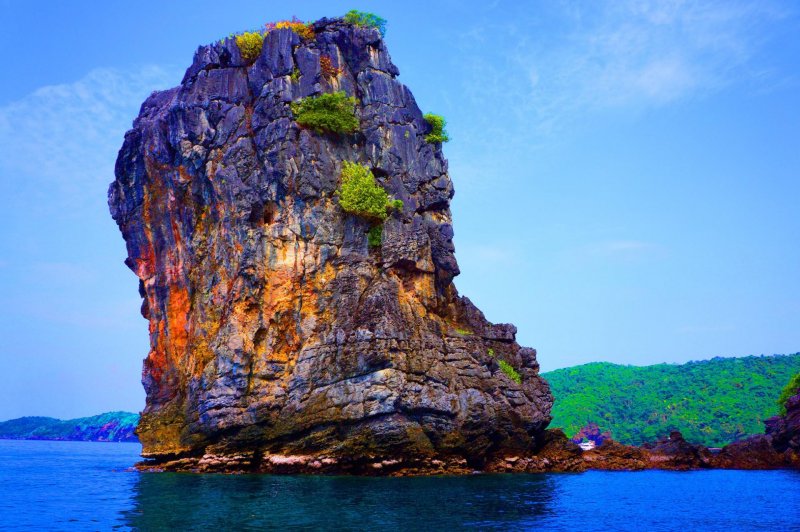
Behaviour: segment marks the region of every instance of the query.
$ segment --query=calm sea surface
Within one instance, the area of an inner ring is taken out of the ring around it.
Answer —
[[[0,441],[0,530],[249,530],[268,529],[433,530],[467,528],[494,529],[687,531],[800,530],[800,472],[703,471],[686,473],[658,472],[515,475],[476,475],[467,477],[387,478],[245,476],[139,473],[126,470],[138,459],[139,444],[66,442]]]

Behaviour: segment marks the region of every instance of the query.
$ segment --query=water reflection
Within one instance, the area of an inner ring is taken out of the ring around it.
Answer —
[[[247,530],[281,528],[393,529],[415,530],[475,526],[482,528],[508,528],[511,523],[535,523],[541,517],[552,513],[552,503],[557,484],[551,475],[479,475],[467,477],[401,478],[378,478],[244,475],[240,476],[151,473],[140,475],[135,487],[133,508],[122,512],[122,522],[135,529],[148,530],[184,529],[203,530]]]

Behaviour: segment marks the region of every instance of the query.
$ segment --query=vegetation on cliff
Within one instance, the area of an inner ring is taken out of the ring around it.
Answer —
[[[373,173],[368,167],[349,161],[342,161],[342,183],[338,191],[339,203],[346,212],[367,218],[382,221],[387,218],[389,209],[402,209],[404,203],[400,200],[390,200],[388,194],[376,181]],[[371,235],[371,239],[375,239],[375,235]]]
[[[785,383],[800,370],[800,354],[735,358],[721,358],[679,365],[663,364],[639,367],[602,363],[594,363],[558,370],[543,374],[549,383],[556,400],[552,411],[553,419],[550,426],[562,428],[570,436],[593,421],[604,431],[610,431],[614,439],[623,443],[636,445],[657,439],[674,429],[681,431],[688,441],[711,446],[722,446],[750,434],[763,433],[763,421],[778,412],[776,399]]]
[[[278,29],[290,29],[303,39],[313,39],[315,36],[311,23],[305,23],[293,16],[292,20],[287,20],[269,23],[265,24],[263,29],[259,29],[231,34],[228,38],[234,39],[242,57],[246,62],[251,63],[255,61],[260,54],[263,47],[263,42],[265,37],[270,31]],[[224,43],[224,37],[219,43]]]
[[[277,29],[290,29],[300,37],[303,39],[312,39],[316,36],[311,23],[306,23],[294,17],[290,20],[287,20],[269,23],[265,25],[265,33]]]
[[[262,50],[264,37],[263,33],[257,32],[244,32],[234,37],[238,48],[243,59],[248,62],[253,62],[258,57]]]
[[[318,133],[327,132],[342,134],[350,134],[358,130],[359,122],[355,114],[356,101],[354,97],[348,97],[345,92],[339,91],[301,99],[291,104],[291,109],[298,124],[312,129]]]
[[[786,414],[786,403],[789,398],[798,393],[800,393],[800,371],[794,375],[783,389],[777,401],[780,414]]]
[[[99,441],[132,442],[138,441],[134,431],[139,419],[138,414],[123,412],[110,412],[89,417],[67,420],[63,420],[47,417],[24,417],[0,422],[0,439],[66,440],[81,441]]]
[[[424,115],[425,122],[427,122],[431,129],[429,133],[424,136],[427,143],[441,143],[450,141],[449,136],[445,129],[446,125],[446,120],[440,115],[428,113]]]
[[[346,23],[347,23],[362,27],[369,27],[378,29],[382,37],[385,36],[387,21],[373,13],[354,10],[350,10],[343,18]]]

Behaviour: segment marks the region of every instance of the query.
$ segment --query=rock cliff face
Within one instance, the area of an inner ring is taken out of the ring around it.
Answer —
[[[793,467],[800,468],[800,392],[785,401],[786,411],[785,415],[774,416],[765,421],[765,434],[753,436],[725,447],[716,458],[715,465],[718,467],[744,469],[761,469]]]
[[[402,85],[379,32],[325,19],[314,24],[315,38],[302,39],[290,29],[273,29],[265,38],[260,56],[250,65],[243,60],[233,38],[199,49],[180,86],[149,96],[121,148],[108,198],[111,212],[127,244],[129,267],[138,275],[143,315],[149,320],[151,346],[142,374],[148,400],[138,428],[144,456],[179,469],[211,464],[230,469],[274,470],[280,464],[298,463],[309,469],[360,470],[449,463],[474,469],[495,456],[536,449],[550,418],[552,395],[538,371],[535,350],[518,346],[513,325],[492,325],[467,298],[459,296],[452,281],[458,273],[449,204],[454,192],[440,145],[424,142],[429,128],[409,89]],[[370,166],[380,185],[405,204],[384,223],[382,244],[377,248],[368,246],[368,221],[344,212],[335,197],[344,160]],[[352,135],[319,134],[296,124],[289,103],[304,97],[342,90],[356,98],[361,131]],[[522,375],[519,384],[498,368],[502,359]],[[319,65],[325,55],[339,72],[325,73]]]

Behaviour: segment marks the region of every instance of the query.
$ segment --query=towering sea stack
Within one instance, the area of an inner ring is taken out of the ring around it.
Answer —
[[[537,449],[550,418],[552,399],[547,383],[539,376],[535,351],[515,343],[515,326],[489,323],[469,299],[459,296],[452,281],[457,274],[449,203],[454,191],[440,146],[424,139],[431,130],[407,87],[396,80],[398,73],[378,30],[323,18],[299,33],[289,28],[269,30],[258,56],[247,62],[234,38],[199,49],[180,86],[150,95],[124,140],[109,193],[109,206],[128,247],[127,265],[138,275],[143,317],[149,320],[151,348],[142,368],[147,401],[138,429],[144,456],[159,468],[212,470],[381,472],[479,469],[494,458]],[[345,212],[341,200],[342,170],[352,162],[369,169],[394,203],[381,227],[380,220]],[[356,132],[339,134],[301,126],[295,113],[300,99],[341,91],[355,98]]]

